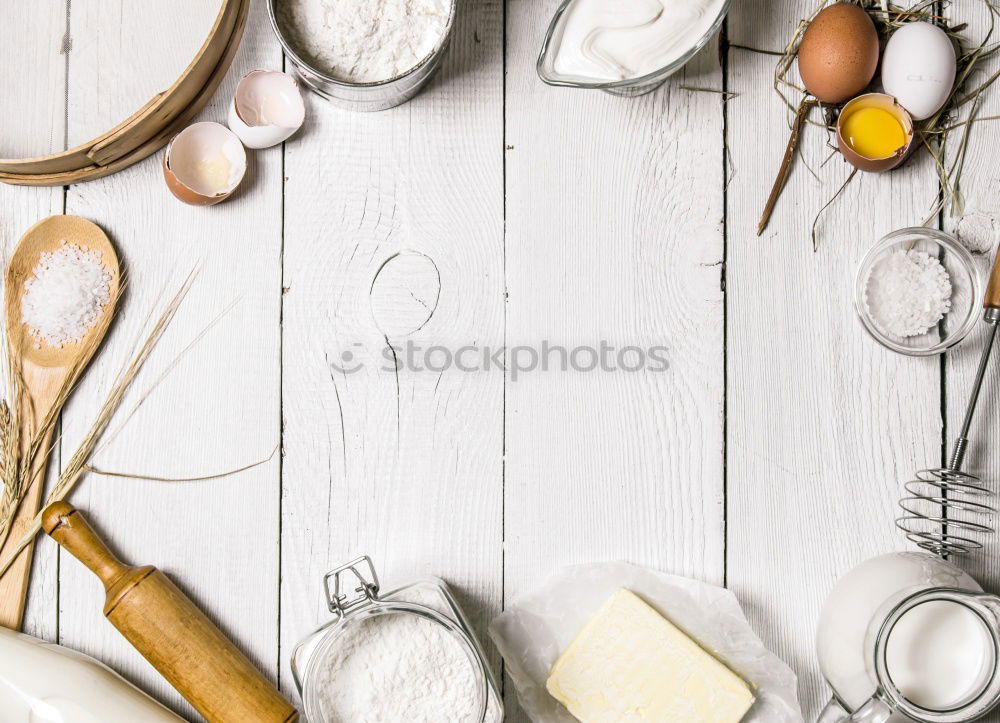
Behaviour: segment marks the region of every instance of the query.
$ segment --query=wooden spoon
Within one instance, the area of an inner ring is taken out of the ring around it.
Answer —
[[[109,239],[97,225],[81,217],[60,215],[47,218],[35,224],[21,238],[8,266],[5,285],[6,334],[12,370],[20,374],[23,381],[18,417],[23,460],[27,457],[29,447],[45,424],[57,416],[68,395],[100,345],[111,322],[120,293],[120,271],[118,257]],[[22,321],[21,303],[25,281],[31,277],[42,253],[55,251],[68,242],[99,252],[103,263],[111,273],[110,298],[98,320],[79,343],[71,343],[57,349],[32,336]],[[51,424],[36,449],[31,469],[30,484],[23,497],[8,535],[0,551],[0,560],[6,560],[34,520],[39,510],[45,483],[45,472],[55,425]],[[33,547],[29,545],[0,581],[0,624],[16,630],[21,628],[30,574]]]

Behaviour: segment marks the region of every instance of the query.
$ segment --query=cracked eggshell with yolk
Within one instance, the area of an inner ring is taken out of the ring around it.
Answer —
[[[284,141],[297,131],[303,123],[305,114],[304,102],[297,83],[290,75],[279,71],[255,70],[243,77],[237,87],[229,110],[228,125],[246,147],[254,149],[268,148]]]
[[[914,133],[912,117],[892,96],[880,93],[869,93],[853,99],[843,107],[837,122],[837,141],[839,150],[847,161],[858,170],[869,172],[881,172],[890,170],[901,164],[910,152],[913,146]],[[878,108],[890,112],[902,126],[906,140],[904,145],[898,149],[890,156],[883,158],[868,158],[855,151],[848,142],[843,131],[846,120],[852,113],[867,107]]]
[[[184,129],[169,142],[163,157],[163,171],[166,184],[173,195],[185,203],[192,205],[212,205],[225,199],[237,188],[244,176],[247,164],[246,153],[241,141],[231,130],[220,124],[212,122],[198,122]]]

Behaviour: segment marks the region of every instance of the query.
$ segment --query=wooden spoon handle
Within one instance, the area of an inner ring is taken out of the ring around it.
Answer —
[[[995,256],[989,280],[986,289],[984,300],[984,308],[1000,309],[1000,249]]]
[[[99,577],[107,588],[132,569],[116,557],[77,509],[65,501],[57,501],[48,506],[42,514],[42,526],[45,532]]]
[[[0,580],[0,625],[15,630],[21,629],[27,598],[34,548],[33,542],[20,553],[17,560]],[[34,481],[22,499],[16,515],[12,523],[8,537],[0,552],[0,560],[7,560],[11,556],[24,535],[32,525],[41,506],[45,482],[48,457],[47,451],[51,445],[53,436],[52,429],[42,441],[42,449],[47,450],[36,458],[30,477]]]

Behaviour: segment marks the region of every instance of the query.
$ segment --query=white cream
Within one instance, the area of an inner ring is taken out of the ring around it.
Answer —
[[[723,9],[724,0],[576,0],[565,11],[557,38],[553,69],[557,74],[591,81],[610,81],[638,78],[671,64],[695,46],[707,33]]]

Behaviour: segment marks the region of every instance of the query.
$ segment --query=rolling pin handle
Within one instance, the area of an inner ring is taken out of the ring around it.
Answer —
[[[89,524],[81,512],[65,501],[57,501],[46,507],[42,514],[42,525],[45,532],[99,577],[106,587],[131,569],[116,557]]]

